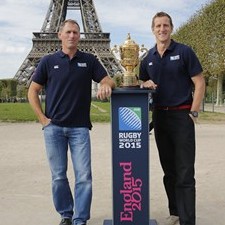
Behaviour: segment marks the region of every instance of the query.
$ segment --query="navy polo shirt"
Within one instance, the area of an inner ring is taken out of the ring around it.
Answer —
[[[139,78],[144,81],[151,80],[158,85],[156,91],[153,95],[153,101],[154,105],[161,106],[177,106],[185,104],[192,104],[193,83],[191,77],[195,76],[202,72],[202,67],[195,53],[189,46],[176,42],[172,40],[170,45],[162,57],[159,54],[156,46],[149,50],[147,55],[141,62],[139,74]]]
[[[51,119],[54,124],[65,127],[86,127],[91,128],[90,114],[90,110],[92,86],[92,81],[99,82],[108,74],[95,56],[91,54],[78,51],[74,57],[70,60],[68,56],[61,51],[60,51],[50,55],[44,56],[41,60],[33,76],[32,80],[37,83],[44,86],[46,94],[45,107],[45,113],[47,117]]]

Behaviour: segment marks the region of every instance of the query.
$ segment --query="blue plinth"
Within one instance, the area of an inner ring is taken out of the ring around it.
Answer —
[[[150,196],[149,193],[150,189],[149,180],[149,102],[151,91],[144,89],[137,88],[125,89],[114,89],[111,98],[111,120],[112,142],[112,168],[113,211],[112,220],[105,220],[103,225],[157,225],[156,221],[151,219],[149,215],[150,210],[149,205]]]

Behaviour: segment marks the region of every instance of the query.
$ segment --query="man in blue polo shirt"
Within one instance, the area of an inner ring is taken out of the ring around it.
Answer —
[[[170,215],[167,221],[168,225],[196,225],[196,211],[195,206],[196,202],[195,177],[195,131],[194,122],[196,121],[205,90],[205,83],[200,62],[191,48],[185,45],[178,43],[171,39],[171,34],[173,30],[173,25],[171,17],[166,12],[159,12],[152,18],[152,30],[156,39],[156,45],[150,50],[148,54],[143,60],[140,67],[140,78],[143,82],[142,86],[146,88],[155,89],[153,97],[153,120],[155,137],[161,164],[164,174],[163,180],[168,200],[168,206]]]
[[[111,92],[115,85],[112,79],[108,76],[106,71],[94,55],[82,52],[76,48],[80,39],[80,28],[77,22],[73,20],[65,20],[62,24],[59,30],[58,36],[62,43],[62,50],[50,55],[44,56],[40,62],[33,76],[31,84],[28,93],[29,102],[43,127],[47,155],[52,175],[52,188],[53,200],[55,208],[61,216],[61,220],[60,225],[85,225],[90,216],[90,211],[92,195],[92,184],[91,163],[90,140],[89,131],[92,127],[90,119],[90,110],[91,98],[92,80],[101,84],[97,93],[97,98],[102,100],[110,96]],[[68,167],[67,157],[68,145],[70,149],[75,177],[74,200],[69,184],[67,176],[67,165]],[[45,109],[45,113],[42,110],[38,95],[44,86],[46,94]]]

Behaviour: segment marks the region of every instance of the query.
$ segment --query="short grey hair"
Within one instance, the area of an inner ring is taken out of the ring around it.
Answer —
[[[64,20],[61,24],[59,28],[59,32],[60,30],[61,32],[67,22],[68,23],[74,24],[78,26],[80,32],[80,27],[79,23],[75,20],[71,19],[66,19],[68,20]]]

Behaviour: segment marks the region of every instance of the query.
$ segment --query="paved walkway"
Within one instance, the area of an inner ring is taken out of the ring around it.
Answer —
[[[0,123],[0,220],[0,224],[5,225],[58,225],[60,219],[53,207],[51,195],[50,178],[50,174],[45,155],[44,145],[42,135],[41,126],[36,123],[7,123]],[[198,124],[196,127],[197,145],[196,168],[197,190],[197,225],[225,225],[225,151],[224,147],[225,139],[225,124],[218,125],[208,124]],[[110,124],[94,124],[94,128],[91,132],[92,142],[92,153],[94,188],[92,210],[92,217],[88,225],[102,225],[104,220],[112,218],[111,162],[111,137]],[[150,194],[151,218],[157,220],[160,225],[163,225],[164,218],[168,216],[167,206],[165,194],[162,184],[162,172],[159,163],[158,156],[154,140],[154,135],[150,135],[150,147],[151,151],[150,158]],[[73,177],[70,163],[69,175],[71,181]]]

